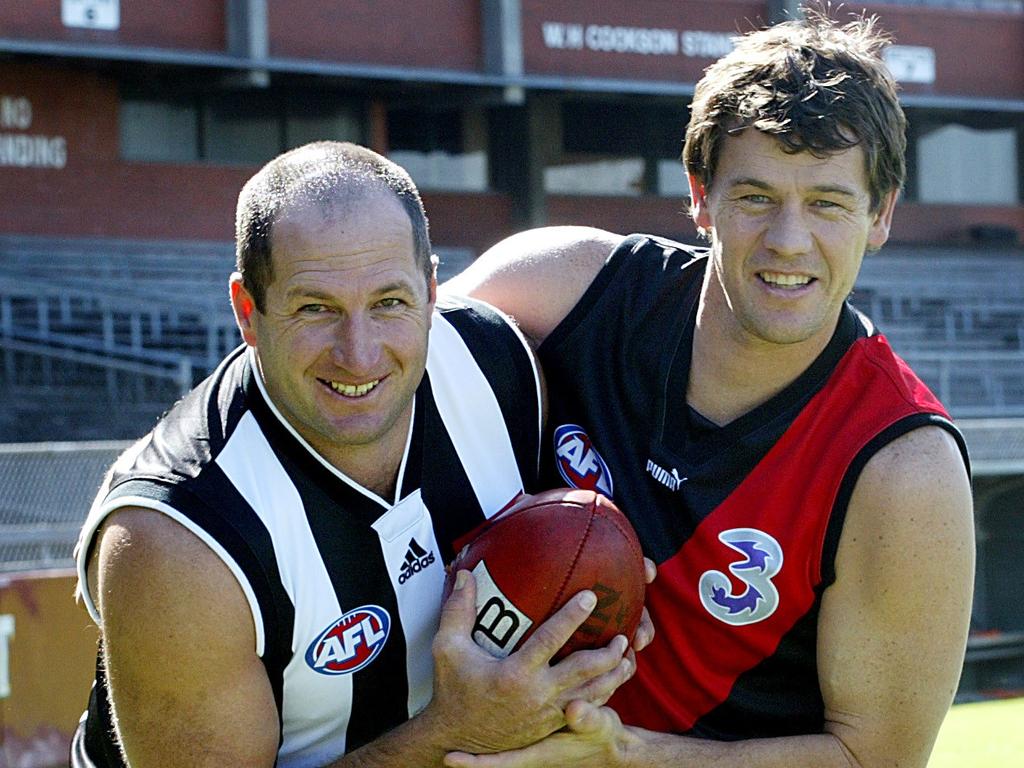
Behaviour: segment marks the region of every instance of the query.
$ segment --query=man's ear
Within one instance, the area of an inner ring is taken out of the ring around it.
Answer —
[[[892,190],[883,197],[878,209],[875,213],[868,235],[867,249],[871,251],[878,251],[888,239],[899,190]]]
[[[687,173],[691,202],[690,213],[696,225],[700,231],[705,232],[711,229],[712,225],[707,203],[707,191],[703,180],[693,174]]]
[[[231,275],[230,282],[230,298],[235,319],[243,339],[248,346],[256,347],[256,336],[253,324],[253,315],[257,312],[254,299],[243,283],[241,274],[236,272]]]
[[[431,272],[428,287],[429,302],[432,308],[436,302],[437,298],[437,270],[439,259],[437,255],[432,254],[430,258],[431,266]]]

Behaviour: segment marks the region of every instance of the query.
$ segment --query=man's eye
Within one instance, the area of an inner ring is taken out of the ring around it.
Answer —
[[[841,207],[840,205],[834,201],[821,199],[822,200],[816,200],[814,204],[816,207],[828,209]]]
[[[378,306],[386,308],[391,308],[400,306],[404,305],[405,302],[401,299],[393,297],[390,297],[382,299],[378,302]]]
[[[741,197],[744,201],[755,204],[765,204],[770,202],[770,198],[766,195],[760,194],[751,194]]]
[[[312,303],[303,305],[299,308],[299,312],[305,314],[317,314],[326,311],[325,305],[321,304]]]

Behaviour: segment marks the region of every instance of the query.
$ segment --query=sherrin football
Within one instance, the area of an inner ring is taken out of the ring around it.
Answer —
[[[622,512],[608,498],[589,490],[562,488],[523,497],[489,524],[459,552],[450,567],[444,595],[450,594],[455,574],[461,569],[470,570],[475,577],[477,618],[472,634],[476,642],[496,656],[504,657],[520,647],[534,630],[579,591],[590,588],[597,596],[597,607],[554,658],[559,659],[578,649],[602,647],[619,633],[632,640],[641,618],[645,588],[643,557],[636,534]]]

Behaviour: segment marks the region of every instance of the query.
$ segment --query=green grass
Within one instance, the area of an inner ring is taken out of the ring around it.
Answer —
[[[964,704],[953,707],[941,728],[928,768],[1019,768],[1024,765],[1024,698]]]

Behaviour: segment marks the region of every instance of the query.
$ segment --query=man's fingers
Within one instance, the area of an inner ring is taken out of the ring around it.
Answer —
[[[603,648],[580,650],[571,654],[554,665],[552,669],[563,688],[573,688],[615,669],[620,663],[628,647],[628,642],[623,635],[617,635]]]
[[[630,649],[625,655],[620,654],[614,667],[603,674],[591,678],[567,692],[565,701],[580,699],[598,707],[602,706],[620,686],[632,677],[636,670],[636,657]]]
[[[476,617],[476,599],[475,580],[471,572],[464,570],[459,570],[456,575],[456,579],[453,591],[442,607],[438,635],[449,637],[470,636]]]
[[[570,703],[566,709],[567,726],[570,730],[579,735],[597,735],[603,731],[615,728],[619,723],[618,718],[614,711],[606,707],[599,707],[582,700],[577,700]]]
[[[518,651],[523,659],[535,664],[546,663],[565,645],[577,628],[589,617],[597,602],[596,594],[589,590],[583,590],[572,598],[560,609],[537,628],[531,636]]]
[[[632,648],[636,651],[641,651],[653,641],[655,633],[655,629],[649,613],[645,605],[642,611],[641,620],[633,639]]]
[[[651,559],[644,557],[645,580],[648,585],[656,579],[657,569],[655,564]]]

